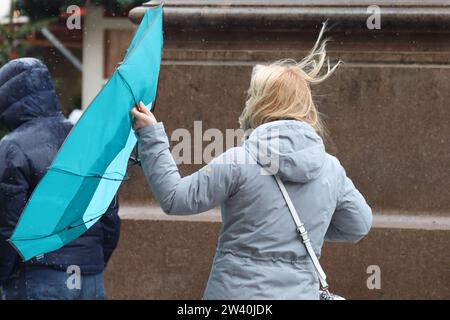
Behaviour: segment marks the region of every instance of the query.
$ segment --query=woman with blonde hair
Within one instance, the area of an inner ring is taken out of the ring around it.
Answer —
[[[253,70],[246,105],[239,120],[242,129],[251,131],[242,146],[229,149],[198,172],[182,178],[170,152],[168,139],[163,126],[144,106],[132,110],[144,173],[160,205],[167,214],[178,215],[196,214],[221,205],[222,225],[217,248],[208,282],[204,294],[204,299],[319,299],[319,284],[323,284],[321,274],[310,255],[320,256],[324,240],[357,242],[369,232],[372,220],[372,213],[364,198],[346,175],[345,171],[337,159],[326,152],[322,138],[324,127],[312,97],[310,85],[320,83],[329,77],[338,66],[330,67],[326,54],[325,41],[321,41],[323,28],[315,45],[307,57],[300,62],[285,60],[266,65],[257,65]],[[305,225],[298,227],[305,245],[298,241],[296,229],[297,216]]]

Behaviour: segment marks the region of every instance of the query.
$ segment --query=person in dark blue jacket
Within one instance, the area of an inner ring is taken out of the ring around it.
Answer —
[[[120,230],[117,197],[111,204],[104,216],[82,236],[59,250],[44,255],[24,263],[7,240],[11,236],[30,195],[47,170],[72,127],[71,123],[63,116],[49,70],[41,61],[33,58],[24,58],[11,61],[0,69],[0,127],[5,127],[9,132],[0,142],[0,283],[3,299],[103,299],[105,295],[103,279],[103,271],[118,242]],[[45,218],[45,210],[41,214]]]

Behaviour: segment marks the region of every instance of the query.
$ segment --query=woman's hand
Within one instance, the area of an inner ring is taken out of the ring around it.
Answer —
[[[157,121],[152,112],[149,111],[141,101],[139,109],[135,106],[131,111],[132,114],[134,118],[133,123],[133,129],[136,131],[149,125],[153,125],[157,123]]]

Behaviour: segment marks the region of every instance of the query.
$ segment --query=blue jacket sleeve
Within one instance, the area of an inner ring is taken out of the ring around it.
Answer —
[[[117,246],[119,240],[120,234],[121,222],[120,218],[118,214],[119,208],[118,196],[116,195],[109,207],[107,211],[101,219],[103,230],[103,244],[104,262],[106,267],[108,262],[111,257],[113,252]]]
[[[361,240],[370,230],[372,223],[372,211],[363,196],[354,185],[352,181],[346,176],[345,170],[341,166],[341,177],[339,189],[339,195],[336,209],[331,220],[331,222],[326,234],[325,240],[332,241],[346,241],[355,243]]]
[[[11,236],[28,199],[30,190],[28,179],[29,175],[28,164],[24,154],[16,145],[5,140],[0,142],[0,284],[10,276],[19,257],[14,249],[7,241]]]
[[[200,170],[186,177],[181,177],[174,159],[169,149],[169,142],[162,122],[139,129],[137,133],[143,170],[152,190],[166,214],[179,215],[186,215],[204,212],[215,207],[224,201],[235,192],[239,185],[238,178],[238,167],[233,159],[232,151],[223,153]]]

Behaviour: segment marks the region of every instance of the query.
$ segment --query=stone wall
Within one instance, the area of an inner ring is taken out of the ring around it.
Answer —
[[[301,59],[312,46],[324,20],[329,19],[330,26],[328,52],[333,63],[340,58],[344,63],[332,78],[313,90],[319,109],[324,114],[330,137],[327,145],[329,152],[337,156],[376,212],[377,225],[368,237],[356,246],[343,244],[326,244],[322,260],[336,290],[354,298],[450,298],[449,263],[450,173],[449,169],[450,102],[450,1],[393,1],[356,1],[349,5],[346,1],[305,1],[247,1],[226,1],[232,5],[224,7],[222,1],[167,1],[165,12],[165,47],[156,114],[157,118],[165,123],[169,136],[177,127],[192,131],[194,121],[202,121],[203,130],[237,128],[237,118],[244,106],[252,65],[284,58]],[[219,227],[219,222],[164,220],[160,216],[149,218],[144,214],[125,219],[121,244],[108,271],[108,283],[111,298],[199,298],[207,278]],[[131,180],[124,183],[121,193],[124,210],[139,206],[143,212],[156,210],[154,201],[139,168],[131,168]],[[384,276],[382,290],[369,291],[366,286],[366,270],[369,265],[379,265]],[[365,23],[368,16],[366,9],[369,4],[379,4],[381,8],[381,30],[368,30]],[[202,165],[181,165],[182,174],[190,174]],[[131,13],[132,19],[137,22],[145,9],[140,7]]]
[[[436,217],[430,218],[395,216],[391,215],[386,218],[379,215],[375,216],[374,226],[370,234],[358,244],[326,243],[323,249],[322,264],[327,273],[332,290],[350,299],[450,299],[450,279],[448,249],[450,241],[450,218]],[[121,241],[119,247],[115,253],[106,274],[107,293],[110,299],[200,299],[208,277],[220,227],[218,212],[210,212],[191,218],[183,217],[179,218],[167,217],[159,209],[144,207],[132,207],[123,209],[124,218]],[[367,281],[372,284],[370,277],[373,272],[373,265],[381,270],[380,289],[368,290]]]

